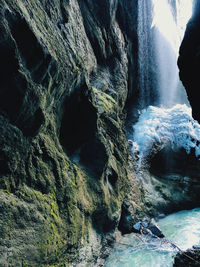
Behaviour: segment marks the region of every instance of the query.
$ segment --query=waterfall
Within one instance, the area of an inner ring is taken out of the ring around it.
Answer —
[[[179,73],[177,63],[178,52],[183,37],[187,22],[192,14],[192,0],[140,0],[138,7],[138,35],[139,55],[138,66],[140,97],[139,102],[140,116],[136,124],[132,126],[132,131],[128,136],[132,143],[132,149],[133,153],[139,153],[139,158],[137,164],[137,176],[139,181],[142,180],[140,172],[142,161],[151,151],[153,144],[157,144],[162,147],[170,144],[172,148],[176,147],[184,148],[188,154],[192,148],[195,149],[196,156],[200,157],[200,148],[199,144],[200,134],[200,127],[198,123],[193,120],[190,107],[185,90],[179,78]]]
[[[177,61],[179,48],[182,40],[186,24],[192,12],[192,0],[181,0],[173,1],[176,5],[172,6],[172,1],[164,0],[153,0],[154,10],[154,14],[153,18],[152,29],[154,32],[154,43],[156,51],[155,61],[157,65],[157,73],[158,77],[157,81],[158,101],[158,105],[166,107],[170,107],[178,103],[184,103],[188,104],[187,97],[183,86],[179,78],[179,71],[177,65]]]
[[[185,103],[189,105],[188,102],[185,90],[179,79],[179,71],[177,65],[178,52],[183,36],[184,31],[188,20],[192,13],[192,0],[140,0],[138,6],[138,68],[139,79],[138,79],[140,95],[140,106],[143,108],[149,105],[155,105],[159,106],[170,107],[178,103],[181,104]]]
[[[139,108],[142,109],[147,106],[151,104],[152,104],[152,96],[151,96],[153,92],[152,86],[152,82],[151,75],[152,77],[151,68],[152,61],[151,63],[152,53],[151,44],[152,42],[151,37],[152,7],[153,9],[152,3],[151,1],[141,0],[142,1],[138,1],[138,30],[137,28],[138,34],[138,74],[139,104]]]

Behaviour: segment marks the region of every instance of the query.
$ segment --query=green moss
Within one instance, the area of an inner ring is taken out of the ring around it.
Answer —
[[[19,194],[20,199],[22,199],[23,200],[25,196],[25,193],[20,191]]]
[[[40,257],[45,260],[47,261],[51,260],[52,261],[59,261],[58,258],[60,256],[61,250],[60,250],[63,245],[63,232],[60,227],[61,227],[61,225],[57,225],[54,220],[56,218],[52,217],[48,217],[47,215],[45,222],[44,223],[44,230],[41,234],[41,240],[38,244],[38,249],[40,253]]]
[[[11,238],[12,236],[13,231],[12,226],[12,221],[11,220],[7,223],[9,224],[4,227],[4,231],[7,236]]]
[[[25,267],[30,267],[30,265],[28,265],[27,261],[24,259],[22,259],[22,265],[20,266]]]
[[[15,204],[16,204],[14,199],[12,199],[10,204],[12,205],[10,206],[15,206]]]
[[[51,216],[52,216],[57,223],[59,220],[59,213],[57,203],[56,203],[53,201],[52,201],[49,203],[51,208],[50,211]]]
[[[7,234],[11,236],[13,227],[13,241],[17,239],[13,223],[16,219],[16,225],[22,228],[20,233],[27,229],[27,236],[24,235],[24,240],[29,242],[29,249],[34,252],[35,245],[41,255],[41,262],[46,262],[45,267],[68,266],[68,264],[56,264],[65,258],[72,256],[72,262],[78,254],[78,249],[88,241],[89,232],[92,227],[91,214],[100,207],[109,205],[112,192],[109,191],[102,177],[98,181],[87,175],[80,168],[68,160],[59,142],[59,132],[62,107],[65,97],[76,87],[82,84],[84,79],[95,69],[96,63],[93,53],[86,37],[85,32],[81,32],[81,25],[77,25],[77,21],[82,21],[79,4],[65,1],[65,11],[69,13],[69,20],[66,25],[68,37],[63,37],[63,31],[58,29],[59,24],[65,22],[59,19],[64,15],[58,13],[64,11],[59,1],[33,1],[11,0],[6,2],[16,20],[21,16],[23,23],[27,22],[29,28],[38,40],[37,48],[41,47],[45,55],[45,75],[41,84],[35,84],[32,78],[32,72],[26,69],[26,58],[17,55],[20,65],[20,71],[24,71],[24,75],[27,80],[27,86],[31,86],[30,91],[26,91],[27,103],[31,102],[32,91],[36,92],[37,98],[32,104],[41,106],[45,116],[45,122],[37,136],[29,138],[20,135],[19,141],[23,149],[19,150],[20,156],[16,157],[18,165],[16,172],[16,176],[9,179],[5,177],[1,187],[6,191],[5,200],[12,199],[9,203],[11,207],[10,214],[14,214],[16,218],[11,217],[9,225],[6,229]],[[109,116],[117,107],[116,101],[109,95],[96,88],[92,88],[92,104],[96,107],[98,114]],[[76,45],[76,39],[83,35],[83,52],[80,45]],[[65,255],[60,255],[63,246],[67,250]],[[106,132],[107,123],[101,127],[102,132]],[[85,54],[88,50],[88,57],[85,62]],[[117,167],[112,163],[113,168],[117,171]],[[104,145],[108,141],[106,134]],[[14,155],[18,148],[14,146]],[[9,187],[3,186],[8,181]],[[21,250],[20,255],[27,253]],[[9,24],[4,17],[8,29]],[[26,182],[30,186],[22,186]],[[101,122],[98,118],[98,128]],[[72,9],[67,10],[68,4]],[[99,128],[95,134],[99,135]],[[12,191],[14,195],[10,194],[10,187]],[[8,224],[5,218],[4,225]],[[30,112],[35,110],[30,107]],[[32,234],[33,241],[29,238]],[[28,115],[29,109],[25,109]],[[66,90],[66,80],[68,85]],[[22,152],[27,149],[27,153]]]
[[[74,187],[77,187],[77,177],[80,175],[78,167],[74,164],[73,165],[73,171],[71,173],[71,177],[72,183],[70,184]]]
[[[10,185],[14,179],[12,176],[10,180],[10,177],[3,176],[5,177],[1,177],[0,180],[0,190],[2,190],[7,193],[10,194],[11,192]]]
[[[44,267],[69,267],[69,263],[61,263],[63,264],[60,264],[48,265]]]
[[[1,191],[6,193],[10,195],[11,193],[9,189],[10,188],[8,188],[0,190]]]
[[[52,230],[55,230],[55,226],[52,222],[51,225]]]
[[[116,106],[117,103],[116,102],[111,96],[99,90],[94,87],[92,87],[92,97],[95,104],[97,108],[100,113],[108,113],[113,112],[114,106]]]
[[[70,165],[70,163],[71,162],[67,161],[64,157],[62,161],[62,166],[58,168],[58,173],[61,178],[63,175],[64,174],[66,174]],[[56,188],[54,185],[54,192],[56,192]]]

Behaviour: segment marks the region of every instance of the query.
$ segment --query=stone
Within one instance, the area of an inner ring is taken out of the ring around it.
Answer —
[[[130,105],[135,122],[139,114],[136,108],[132,109],[132,100],[137,103],[138,93],[137,78],[138,40],[137,32],[138,6],[137,1],[124,0],[102,1],[82,0],[37,0],[33,1],[15,0],[0,0],[0,55],[1,61],[0,90],[0,234],[0,265],[21,266],[94,266],[102,263],[117,239],[116,232],[129,233],[133,231],[133,225],[148,218],[183,207],[182,202],[187,203],[184,207],[193,205],[199,192],[199,181],[194,176],[199,167],[191,168],[187,171],[188,179],[182,179],[182,175],[174,177],[173,173],[164,173],[155,167],[155,162],[151,156],[152,164],[147,160],[142,168],[143,184],[138,181],[136,173],[139,153],[130,156],[131,145],[126,136],[128,111]],[[181,163],[186,155],[181,152],[177,154]],[[158,150],[157,159],[161,159],[164,151]],[[189,166],[197,163],[192,159]]]
[[[0,90],[0,227],[1,231],[0,248],[0,265],[4,266],[5,261],[9,266],[64,266],[93,265],[102,262],[114,244],[115,236],[121,217],[122,210],[128,194],[130,202],[136,203],[132,217],[140,208],[139,193],[133,194],[134,190],[139,191],[135,178],[129,173],[129,163],[128,146],[125,133],[125,105],[133,90],[135,79],[137,38],[136,37],[137,4],[126,0],[104,1],[80,0],[38,0],[34,1],[12,0],[2,0],[0,4],[0,53],[1,61]]]
[[[194,267],[200,266],[200,252],[199,250],[191,249],[186,250],[188,251],[179,252],[175,257],[173,266],[176,267],[183,267],[181,266]]]
[[[134,230],[139,231],[141,226],[141,222],[137,222],[137,223],[133,225]]]
[[[165,237],[158,225],[155,221],[154,219],[151,219],[150,223],[148,224],[148,228],[152,233],[153,234],[158,237],[160,238],[164,238]]]
[[[192,248],[196,250],[200,250],[200,246],[198,245],[193,245]]]
[[[188,99],[192,107],[192,114],[194,119],[200,122],[199,99],[199,79],[200,57],[200,40],[199,36],[200,26],[200,19],[199,21],[200,13],[200,8],[199,1],[196,1],[194,5],[194,10],[193,15],[189,22],[188,22],[185,34],[179,51],[178,65],[180,72],[180,78],[187,92]]]

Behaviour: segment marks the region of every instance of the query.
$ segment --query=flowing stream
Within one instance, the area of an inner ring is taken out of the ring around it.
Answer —
[[[185,250],[192,247],[194,245],[200,245],[200,207],[192,210],[186,210],[171,214],[161,219],[157,222],[160,227],[166,238],[162,239],[158,239],[150,240],[144,236],[137,234],[129,234],[122,237],[119,242],[115,247],[113,253],[109,257],[106,262],[104,266],[107,267],[173,267],[174,257],[178,251],[178,250],[173,244],[177,245],[181,250]]]
[[[186,25],[192,13],[192,0],[140,0],[138,8],[139,17],[138,22],[138,28],[139,60],[138,58],[140,101],[140,116],[137,122],[133,127],[132,135],[129,136],[133,144],[133,148],[139,152],[141,157],[146,157],[151,150],[154,141],[164,146],[169,144],[172,148],[176,146],[184,148],[188,154],[191,149],[195,149],[196,157],[200,157],[200,125],[191,117],[191,109],[189,105],[185,91],[179,79],[177,63],[178,52],[184,33]],[[180,211],[157,221],[166,238],[162,239],[157,238],[153,239],[139,234],[131,234],[123,236],[116,246],[114,250],[105,263],[105,267],[169,267],[173,266],[174,257],[179,250],[185,250],[195,245],[200,245],[200,209],[198,209]],[[140,167],[138,162],[138,174]]]
[[[196,156],[200,157],[200,149],[199,145],[200,135],[200,127],[198,123],[194,121],[191,115],[191,110],[185,90],[179,78],[179,72],[177,62],[179,48],[185,32],[186,25],[192,14],[193,0],[140,0],[138,6],[138,42],[139,46],[138,55],[139,86],[140,96],[139,102],[140,116],[136,124],[132,126],[132,131],[129,135],[130,140],[133,144],[133,154],[136,150],[140,155],[137,171],[139,175],[140,169],[141,157],[148,155],[154,142],[164,147],[166,143],[172,147],[181,147],[185,149],[187,153],[190,153],[191,148],[195,148]]]

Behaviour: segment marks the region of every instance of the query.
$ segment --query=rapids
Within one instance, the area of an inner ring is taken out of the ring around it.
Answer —
[[[163,267],[172,267],[173,265],[174,258],[178,250],[173,244],[177,245],[181,250],[185,250],[192,247],[194,245],[200,245],[200,207],[192,210],[185,210],[171,214],[161,219],[157,222],[160,227],[166,238],[167,239],[149,239],[144,236],[138,234],[133,234],[135,233],[124,235],[116,245],[112,254],[108,258],[104,266],[107,267]]]

